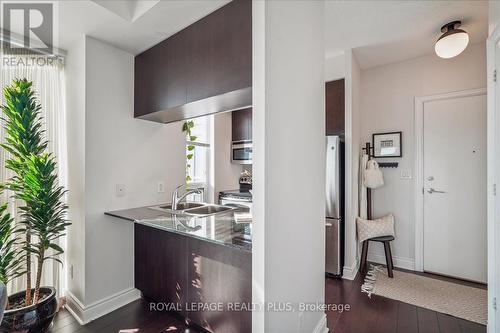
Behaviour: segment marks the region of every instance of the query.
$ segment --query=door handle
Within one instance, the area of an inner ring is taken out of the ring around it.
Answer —
[[[434,188],[430,188],[426,190],[428,191],[427,192],[431,194],[434,193],[447,193],[444,191],[435,190]]]

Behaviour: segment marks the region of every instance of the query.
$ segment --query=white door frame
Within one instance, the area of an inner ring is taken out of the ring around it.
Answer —
[[[487,137],[488,143],[488,160],[487,164],[488,172],[488,196],[487,200],[488,206],[488,304],[488,333],[492,333],[497,331],[497,322],[500,322],[500,312],[495,309],[497,301],[500,297],[496,281],[499,277],[500,272],[499,265],[496,253],[500,248],[500,229],[497,225],[499,220],[498,215],[500,212],[497,208],[500,203],[500,198],[494,194],[497,181],[500,176],[500,164],[498,160],[500,155],[496,150],[498,150],[497,143],[500,142],[497,138],[500,134],[500,109],[497,109],[496,100],[497,96],[495,87],[497,83],[495,82],[496,60],[496,46],[500,41],[500,24],[496,28],[490,35],[486,42],[487,46],[487,85],[488,97],[487,95],[488,123],[487,127],[488,133]]]
[[[423,212],[424,208],[423,195],[424,184],[423,155],[423,135],[424,105],[426,102],[481,95],[486,95],[486,88],[479,88],[481,89],[476,89],[460,91],[442,94],[419,97],[415,97],[415,271],[423,271],[424,265],[423,259],[424,257],[424,221]]]

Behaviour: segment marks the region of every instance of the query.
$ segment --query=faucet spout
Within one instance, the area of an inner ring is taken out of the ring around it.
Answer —
[[[178,194],[178,190],[186,186],[184,185],[180,185],[173,191],[172,196],[172,210],[177,210],[177,207],[178,203],[185,199],[188,195],[193,194],[202,194],[202,191],[199,189],[192,189],[186,190],[186,192],[182,195],[179,198]]]

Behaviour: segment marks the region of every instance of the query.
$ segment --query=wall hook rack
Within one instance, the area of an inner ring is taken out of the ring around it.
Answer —
[[[367,188],[367,217],[370,221],[372,218],[372,192],[370,188]],[[362,149],[366,152],[370,159],[374,158],[374,148],[368,141]],[[380,168],[397,168],[398,166],[398,162],[380,162],[382,163],[378,163]]]
[[[374,148],[368,141],[362,149],[363,150],[366,152],[370,159],[374,158]],[[378,162],[379,167],[382,168],[397,168],[399,165],[399,163],[397,162]]]

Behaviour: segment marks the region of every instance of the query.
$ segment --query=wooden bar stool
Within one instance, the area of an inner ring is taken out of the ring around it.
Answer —
[[[394,236],[385,236],[373,238],[363,241],[362,249],[361,266],[360,265],[361,272],[366,272],[366,266],[368,250],[369,242],[371,241],[380,242],[384,244],[385,255],[387,267],[388,275],[391,278],[393,278],[393,261],[390,246],[390,242],[394,240]]]

